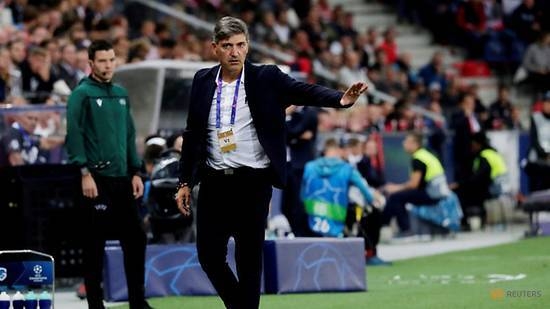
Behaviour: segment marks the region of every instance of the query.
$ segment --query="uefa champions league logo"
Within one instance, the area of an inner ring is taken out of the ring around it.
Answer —
[[[43,271],[43,266],[39,264],[35,264],[32,268],[33,273],[34,273],[32,277],[31,275],[28,279],[34,283],[41,283],[47,280],[48,278],[47,274],[45,277],[42,273]]]
[[[4,281],[7,277],[7,269],[3,267],[0,267],[0,281]]]
[[[33,270],[35,274],[35,276],[40,276],[42,272],[42,266],[40,265],[35,265],[33,268]]]

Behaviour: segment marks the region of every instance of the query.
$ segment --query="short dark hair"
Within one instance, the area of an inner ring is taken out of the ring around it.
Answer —
[[[411,138],[416,142],[419,147],[422,147],[423,145],[423,134],[419,132],[415,131],[410,131],[412,132],[408,132],[406,136]]]
[[[88,48],[88,56],[89,60],[93,60],[95,59],[95,55],[97,51],[107,51],[113,49],[113,45],[109,42],[105,40],[97,40],[93,42],[92,42],[90,46]]]
[[[483,131],[478,131],[471,136],[471,142],[479,144],[482,148],[491,146],[490,145],[488,138],[485,132]]]
[[[347,142],[346,146],[349,147],[354,147],[360,145],[361,141],[357,138],[353,137],[354,138],[350,138]]]
[[[238,18],[230,16],[225,16],[220,19],[216,24],[214,29],[214,33],[212,39],[214,43],[218,43],[221,40],[227,39],[234,35],[240,34],[244,34],[248,42],[249,38],[249,34],[247,26],[245,22]]]
[[[329,138],[325,141],[324,146],[324,150],[326,153],[326,150],[334,148],[340,148],[340,144],[339,143],[336,139],[337,138]]]

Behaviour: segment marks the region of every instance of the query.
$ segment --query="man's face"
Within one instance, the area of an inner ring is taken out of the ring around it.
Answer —
[[[17,42],[12,45],[10,51],[11,56],[13,61],[17,63],[19,63],[23,61],[26,57],[26,51],[25,46],[23,42]]]
[[[28,112],[23,114],[22,114],[17,117],[17,121],[26,132],[32,134],[35,130],[37,125],[38,119],[38,114],[33,112]]]
[[[413,137],[409,136],[408,136],[404,139],[403,144],[404,151],[410,154],[414,153],[418,148],[418,145]]]
[[[28,58],[30,68],[32,72],[37,73],[44,69],[44,66],[47,66],[50,62],[50,58],[48,55],[36,54],[31,54]]]
[[[94,59],[89,61],[90,67],[92,71],[92,75],[97,79],[102,82],[108,82],[112,79],[116,65],[116,61],[114,50],[110,49],[111,50],[104,50],[96,51]]]
[[[69,45],[64,47],[62,53],[62,59],[68,64],[75,67],[77,59],[76,56],[76,49],[74,45],[70,44]]]
[[[248,52],[248,42],[244,34],[239,34],[231,36],[227,39],[221,40],[216,43],[211,43],[215,54],[223,69],[223,70],[234,73],[239,73],[243,67],[246,56]]]

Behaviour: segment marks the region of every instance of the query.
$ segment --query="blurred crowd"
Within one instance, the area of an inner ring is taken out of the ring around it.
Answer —
[[[391,101],[365,96],[359,103],[371,102],[367,108],[361,103],[358,108],[329,117],[324,125],[329,128],[340,128],[354,132],[375,130],[384,131],[403,131],[411,129],[438,130],[444,126],[441,118],[427,117],[415,112],[416,105],[448,119],[459,107],[460,97],[465,94],[476,95],[476,110],[485,126],[491,129],[514,128],[520,125],[516,106],[508,98],[509,89],[504,85],[499,90],[499,99],[495,102],[480,102],[477,84],[464,82],[456,68],[445,62],[446,50],[436,52],[429,63],[417,69],[411,65],[411,54],[396,44],[397,28],[393,26],[382,28],[355,29],[353,25],[354,13],[345,11],[342,5],[330,5],[327,0],[294,1],[286,0],[256,1],[172,1],[166,0],[161,3],[208,21],[229,14],[240,17],[250,25],[251,40],[267,45],[268,49],[292,55],[294,60],[287,64],[294,71],[301,72],[310,82],[327,83],[325,79],[319,77],[313,72],[323,72],[335,78],[331,82],[343,88],[355,80],[368,80],[371,90],[378,90],[394,97]],[[180,21],[162,17],[138,3],[109,0],[56,0],[44,1],[22,0],[5,0],[0,5],[0,103],[45,103],[62,102],[82,77],[88,74],[86,46],[94,39],[108,39],[114,43],[119,64],[154,59],[177,59],[193,61],[211,61],[209,33],[194,29]],[[395,1],[401,19],[417,22],[433,30],[435,42],[445,42],[444,38],[457,40],[449,43],[467,46],[483,46],[469,42],[460,33],[460,28],[471,28],[482,37],[487,37],[486,32],[496,29],[509,32],[527,48],[525,66],[540,93],[547,87],[549,36],[536,40],[548,29],[543,16],[544,0],[535,7],[534,0],[526,0],[514,7],[499,1],[426,1]],[[269,55],[251,52],[251,60],[258,62],[275,62]],[[492,11],[502,12],[501,24],[487,16]],[[519,22],[525,19],[532,20],[532,26]],[[436,24],[434,20],[441,20],[450,25]],[[414,3],[425,3],[422,10]],[[479,29],[471,20],[480,22]],[[470,12],[481,16],[469,17]],[[444,18],[456,14],[458,18]],[[485,109],[493,103],[490,111]]]
[[[425,134],[428,148],[441,159],[448,130],[453,130],[455,181],[467,180],[470,175],[459,174],[471,170],[473,158],[470,147],[473,134],[487,130],[527,129],[527,125],[521,121],[520,108],[511,95],[513,84],[499,84],[494,102],[483,102],[479,85],[461,77],[461,71],[444,59],[454,48],[465,48],[468,58],[483,60],[490,63],[510,63],[525,70],[535,98],[542,100],[533,106],[531,141],[541,141],[536,149],[539,164],[548,164],[550,149],[544,134],[550,126],[550,66],[549,1],[521,0],[469,0],[377,1],[396,6],[398,22],[415,24],[431,30],[435,43],[447,46],[433,54],[429,62],[417,68],[412,65],[412,54],[397,43],[398,26],[354,28],[354,14],[341,5],[332,5],[326,0],[247,0],[243,1],[195,0],[164,0],[155,2],[211,22],[225,15],[238,16],[249,25],[251,41],[265,45],[268,50],[290,54],[292,61],[284,63],[305,80],[344,89],[354,81],[366,80],[370,88],[390,96],[364,95],[353,108],[343,110],[291,107],[287,110],[289,186],[284,192],[283,211],[290,219],[294,216],[305,165],[321,154],[326,140],[336,136],[342,144],[344,159],[355,167],[372,187],[379,188],[385,184],[381,133],[417,131]],[[196,29],[181,21],[164,16],[138,3],[112,0],[2,0],[0,4],[0,104],[19,106],[30,104],[62,104],[81,78],[89,74],[87,48],[92,40],[105,39],[114,43],[118,65],[156,59],[173,59],[191,61],[212,61],[210,33]],[[13,151],[13,140],[29,141],[23,156],[5,159],[10,165],[40,163],[39,149],[59,145],[63,140],[45,140],[49,133],[38,133],[35,128],[44,126],[63,127],[58,114],[50,113],[41,118],[33,114],[2,117],[3,126],[11,128],[2,141],[2,151]],[[155,169],[160,175],[182,148],[176,133],[166,141],[165,136],[150,136],[142,146],[145,164],[144,176],[152,193],[146,190],[145,199],[156,194],[158,200],[173,193],[155,186]],[[276,58],[253,49],[249,55],[252,62],[281,62]],[[165,216],[171,209],[148,205],[144,211],[145,221],[152,215]],[[178,240],[192,236],[178,235]],[[190,222],[179,222],[185,227]]]
[[[389,94],[388,98],[365,95],[354,108],[347,110],[321,110],[318,114],[318,129],[320,133],[341,132],[364,134],[416,130],[426,133],[432,149],[440,150],[447,131],[461,128],[464,119],[469,119],[475,130],[521,129],[527,126],[521,120],[518,106],[511,98],[511,85],[500,84],[495,102],[483,102],[478,83],[465,81],[456,68],[445,61],[448,50],[436,51],[429,62],[416,69],[411,64],[411,54],[396,43],[397,27],[357,29],[353,26],[354,13],[348,11],[341,5],[332,5],[326,0],[277,0],[261,1],[165,0],[157,2],[209,22],[228,14],[240,17],[249,25],[251,40],[265,45],[271,50],[292,55],[294,60],[285,64],[310,82],[327,83],[342,88],[357,80],[367,80],[371,89]],[[155,59],[175,59],[193,61],[213,60],[210,47],[210,34],[193,28],[179,20],[168,18],[138,3],[112,0],[5,0],[0,3],[0,103],[24,104],[47,103],[62,103],[81,78],[89,73],[86,47],[95,39],[107,39],[114,43],[118,64]],[[547,1],[492,1],[488,0],[446,1],[395,1],[380,1],[395,5],[401,22],[417,23],[432,30],[435,42],[463,46],[476,46],[464,32],[470,30],[486,42],[490,32],[505,32],[526,47],[525,66],[540,95],[547,91],[550,68],[550,38],[548,34]],[[249,57],[256,62],[276,62],[274,58],[253,50]],[[313,72],[323,72],[335,78],[329,81]]]

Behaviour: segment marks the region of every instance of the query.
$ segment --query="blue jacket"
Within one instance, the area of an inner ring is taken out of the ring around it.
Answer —
[[[315,232],[327,236],[337,237],[342,236],[349,202],[348,197],[348,190],[352,185],[357,187],[363,195],[367,202],[372,203],[373,196],[365,181],[353,166],[341,159],[332,157],[323,157],[307,163],[305,167],[301,190],[301,198],[304,203],[308,217],[309,227]]]

